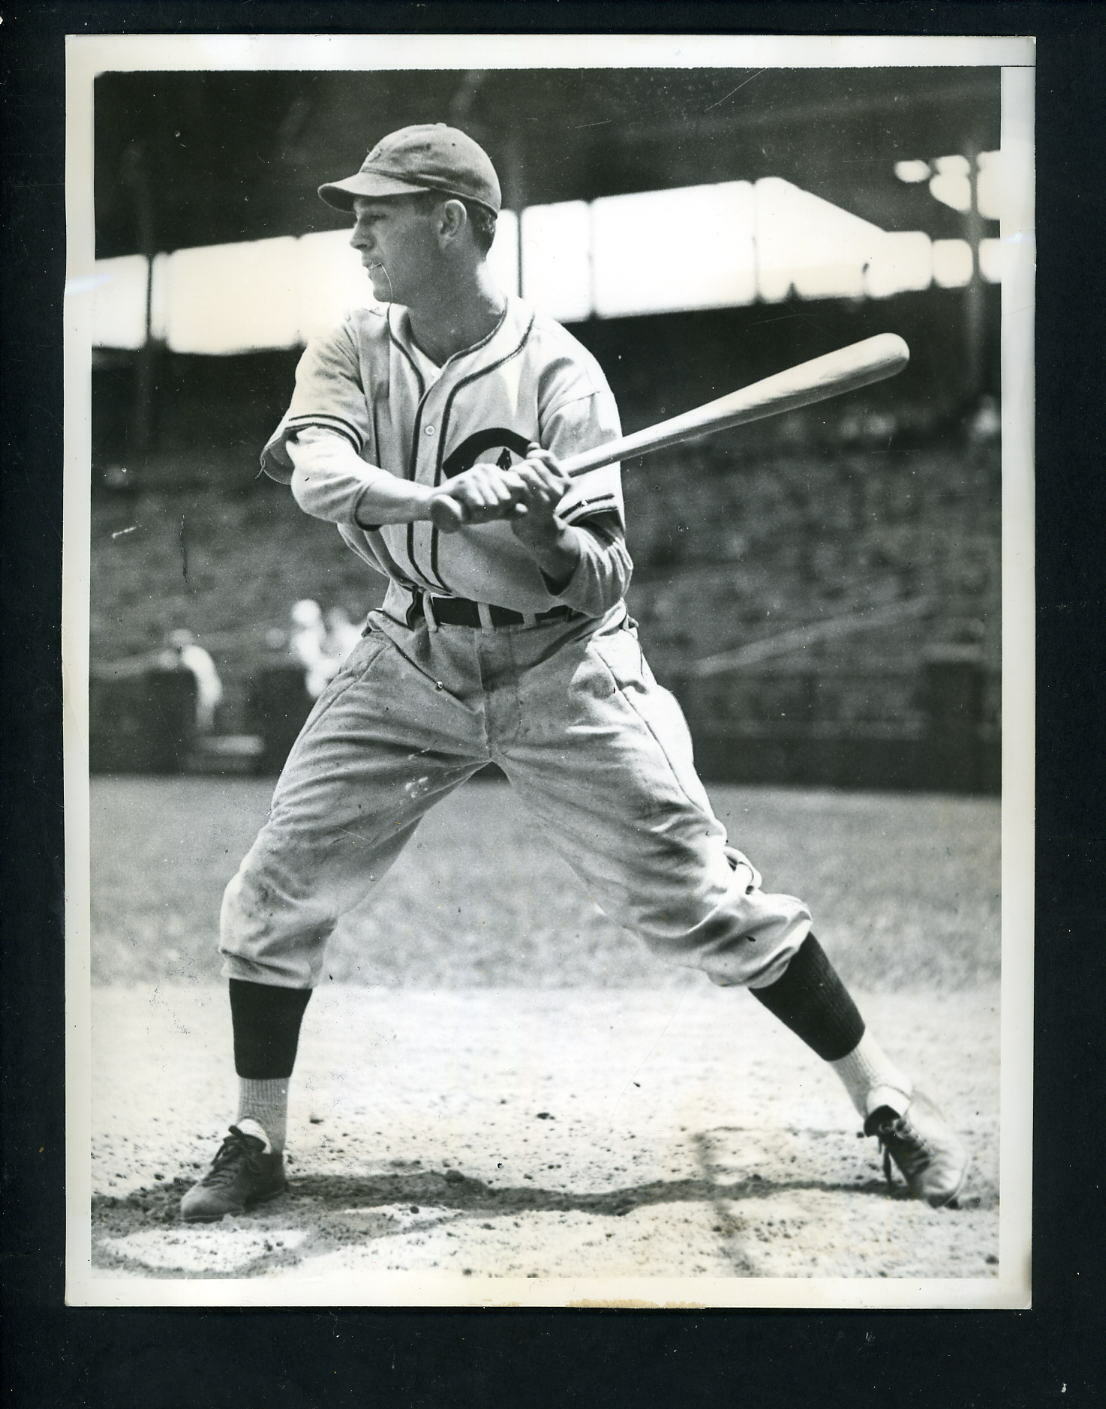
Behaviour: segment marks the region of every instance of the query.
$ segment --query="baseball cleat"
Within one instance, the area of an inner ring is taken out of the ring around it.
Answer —
[[[906,1111],[902,1116],[886,1105],[879,1107],[868,1116],[864,1126],[864,1135],[877,1137],[883,1154],[884,1174],[889,1184],[893,1183],[891,1169],[893,1163],[903,1176],[911,1194],[935,1207],[947,1206],[955,1200],[963,1187],[969,1163],[967,1150],[930,1099],[916,1090]]]
[[[281,1152],[266,1152],[264,1141],[231,1126],[209,1170],[181,1199],[181,1217],[185,1222],[215,1222],[227,1214],[240,1214],[256,1204],[275,1198],[287,1188]]]

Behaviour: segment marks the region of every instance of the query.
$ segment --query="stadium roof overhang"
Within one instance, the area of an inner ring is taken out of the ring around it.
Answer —
[[[385,132],[412,121],[445,120],[464,127],[485,144],[500,170],[507,205],[518,206],[712,182],[781,176],[888,230],[921,230],[936,238],[962,235],[964,218],[932,197],[925,184],[905,185],[893,175],[896,161],[994,149],[999,145],[999,75],[997,69],[880,69],[435,71],[418,73],[124,73],[103,75],[96,84],[97,257],[301,233],[344,223],[314,196],[318,183],[356,169],[369,145]]]

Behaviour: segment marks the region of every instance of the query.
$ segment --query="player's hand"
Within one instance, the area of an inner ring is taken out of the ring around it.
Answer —
[[[727,861],[737,877],[744,894],[761,888],[763,884],[763,877],[747,856],[727,841],[724,845],[724,850]]]
[[[526,459],[512,467],[512,473],[523,486],[511,524],[514,533],[521,541],[534,545],[549,542],[561,531],[561,523],[556,517],[556,509],[571,487],[571,481],[557,457],[534,442],[528,445]]]
[[[464,525],[479,524],[512,517],[524,496],[523,484],[513,470],[506,471],[493,464],[478,463],[440,486],[430,505],[431,519],[439,528],[447,531]]]

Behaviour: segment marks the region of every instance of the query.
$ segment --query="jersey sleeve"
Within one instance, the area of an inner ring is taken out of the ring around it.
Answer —
[[[564,584],[556,584],[542,571],[547,587],[556,600],[588,616],[599,618],[625,595],[632,577],[633,563],[626,548],[621,520],[612,510],[577,521],[576,528],[579,556],[573,572]]]
[[[360,455],[370,435],[369,409],[356,340],[348,321],[336,331],[313,340],[307,346],[296,369],[295,386],[290,404],[282,420],[265,445],[261,455],[262,469],[271,477],[285,484],[292,482],[293,465],[287,451],[287,441],[308,426],[318,427],[344,437]]]
[[[539,395],[540,444],[561,459],[606,444],[622,435],[616,402],[596,359],[576,342],[558,346],[544,369]],[[617,463],[574,477],[572,488],[558,506],[558,516],[572,524],[597,514],[615,513],[621,522],[625,519],[619,467]]]

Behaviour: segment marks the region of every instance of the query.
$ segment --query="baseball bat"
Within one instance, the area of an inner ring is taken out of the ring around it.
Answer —
[[[909,362],[909,349],[902,336],[885,332],[802,363],[674,417],[563,460],[563,469],[572,477],[627,458],[641,456],[669,446],[793,410],[858,389],[898,374]],[[432,520],[447,532],[461,526],[459,507],[445,496],[432,505]]]

